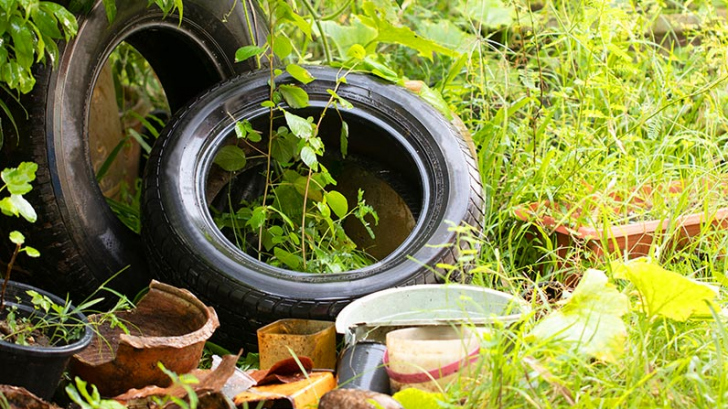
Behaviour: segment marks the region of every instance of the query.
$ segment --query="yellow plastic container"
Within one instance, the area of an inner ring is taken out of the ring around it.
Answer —
[[[299,319],[281,319],[259,329],[257,333],[259,351],[260,369],[268,369],[278,361],[294,356],[306,356],[312,359],[315,369],[336,369],[336,334],[334,322]]]

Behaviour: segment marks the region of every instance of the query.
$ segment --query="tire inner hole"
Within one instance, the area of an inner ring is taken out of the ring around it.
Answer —
[[[379,224],[371,226],[376,238],[372,239],[357,218],[350,217],[345,220],[343,226],[348,236],[362,249],[377,260],[381,260],[396,250],[412,232],[422,211],[423,195],[422,181],[417,166],[401,142],[387,131],[373,124],[364,117],[341,111],[341,115],[349,127],[347,155],[342,154],[340,141],[341,119],[335,112],[330,111],[323,120],[319,132],[325,144],[325,153],[321,161],[337,182],[336,186],[327,186],[343,194],[351,208],[356,205],[358,190],[362,189],[367,204],[373,207],[379,217]],[[225,212],[232,203],[253,202],[262,196],[265,188],[267,161],[260,159],[247,162],[246,167],[238,172],[227,172],[215,164],[210,170],[206,187],[206,198],[213,214]],[[251,144],[238,140],[232,131],[221,146],[236,144],[251,155],[258,149],[266,152],[268,142],[265,136],[261,142]],[[268,130],[268,114],[250,120],[254,130]],[[317,120],[321,109],[309,108],[295,111],[302,117],[312,116]],[[234,244],[237,240],[232,229],[222,228],[223,234]],[[274,129],[286,124],[282,117],[274,120]],[[257,250],[248,247],[246,252],[254,256]],[[257,242],[251,236],[247,242]]]

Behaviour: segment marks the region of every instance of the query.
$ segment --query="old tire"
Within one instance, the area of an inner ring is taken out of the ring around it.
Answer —
[[[268,73],[263,71],[237,77],[215,87],[175,117],[165,129],[152,152],[146,169],[143,197],[143,239],[150,263],[162,279],[191,290],[217,310],[222,324],[216,340],[229,347],[243,346],[256,351],[256,331],[260,326],[285,317],[332,320],[351,300],[390,287],[437,282],[440,275],[434,267],[439,263],[454,263],[458,249],[439,245],[454,243],[456,238],[447,221],[482,227],[482,188],[477,167],[465,141],[444,116],[414,94],[398,86],[364,75],[350,75],[336,93],[354,105],[353,109],[340,111],[349,125],[349,155],[363,157],[399,180],[398,185],[415,186],[412,212],[417,214],[415,227],[403,243],[388,256],[368,268],[337,274],[307,274],[272,267],[240,251],[216,227],[208,209],[205,188],[215,155],[232,132],[236,120],[247,119],[254,123],[267,118],[267,110],[259,105],[268,98]],[[319,112],[329,99],[328,89],[334,89],[337,70],[311,67],[316,80],[303,87],[310,95],[311,107],[300,111],[303,116]],[[286,74],[276,79],[277,84],[294,83]],[[321,135],[328,119],[339,121],[337,113],[326,115]]]
[[[174,111],[214,84],[232,75],[252,69],[252,64],[234,64],[234,54],[239,47],[253,43],[250,32],[263,33],[263,29],[250,30],[245,15],[261,21],[261,14],[246,12],[241,4],[230,13],[229,3],[204,0],[185,0],[182,23],[177,15],[163,16],[161,11],[146,0],[117,0],[117,17],[110,25],[100,0],[79,21],[78,35],[67,44],[61,44],[58,67],[39,66],[36,73],[37,83],[32,93],[23,96],[21,101],[28,115],[13,102],[9,102],[19,129],[19,138],[7,120],[3,121],[6,138],[2,154],[3,166],[13,166],[22,161],[36,161],[40,166],[33,192],[26,196],[38,213],[38,221],[32,225],[20,220],[0,216],[1,230],[17,229],[25,233],[29,244],[41,250],[43,256],[36,260],[22,260],[22,268],[32,273],[32,281],[42,287],[51,287],[58,294],[72,293],[74,298],[87,296],[116,273],[126,268],[111,284],[113,288],[132,295],[149,283],[150,278],[139,237],[123,226],[108,207],[95,179],[88,153],[88,124],[92,90],[103,64],[116,45],[123,41],[130,43],[150,62],[165,89],[170,107]],[[16,279],[28,280],[16,274]]]

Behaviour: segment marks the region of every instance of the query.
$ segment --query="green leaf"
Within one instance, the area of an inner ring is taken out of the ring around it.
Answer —
[[[35,258],[40,257],[40,252],[36,249],[32,247],[28,246],[25,246],[24,249],[26,253],[29,257]]]
[[[351,103],[340,96],[337,93],[330,89],[327,89],[327,93],[328,93],[335,98],[334,99],[342,108],[347,109],[353,109],[353,105]]]
[[[294,78],[303,84],[307,84],[311,82],[315,79],[309,71],[302,67],[298,65],[294,64],[290,64],[286,66],[286,71]]]
[[[242,62],[254,56],[257,56],[261,54],[265,51],[263,48],[253,45],[248,45],[250,46],[245,46],[238,49],[235,54],[235,62]]]
[[[301,150],[301,160],[310,168],[316,170],[318,162],[316,154],[312,148],[308,146],[304,146]]]
[[[279,90],[284,99],[289,106],[295,109],[304,108],[309,105],[309,96],[307,92],[301,88],[295,85],[283,84],[279,86]]]
[[[13,231],[9,233],[9,238],[11,242],[17,245],[23,245],[25,241],[25,238],[23,234],[17,231]]]
[[[213,162],[218,165],[226,171],[233,172],[243,169],[246,165],[247,161],[245,152],[239,147],[232,145],[226,145],[217,154]]]
[[[354,17],[350,26],[343,26],[333,21],[322,21],[321,24],[325,35],[331,38],[337,49],[338,53],[341,57],[353,57],[347,53],[353,46],[357,45],[364,51],[364,55],[366,55],[365,47],[373,41],[377,36],[377,30],[362,23],[358,18]]]
[[[37,215],[31,204],[21,195],[14,194],[10,196],[10,201],[20,215],[33,224],[37,219]]]
[[[528,336],[529,339],[548,340],[554,340],[568,343],[578,351],[604,361],[615,362],[624,351],[627,333],[625,325],[621,317],[629,311],[629,301],[628,297],[616,290],[613,284],[609,283],[605,274],[599,270],[589,269],[585,273],[573,294],[560,310],[551,313],[538,323]]]
[[[276,3],[275,16],[275,20],[279,23],[289,22],[296,26],[306,36],[309,41],[312,39],[311,34],[312,29],[310,24],[293,10],[289,4],[284,0],[278,0]]]
[[[248,133],[248,131],[245,126],[242,122],[238,121],[235,125],[235,129],[236,137],[239,139],[245,139]]]
[[[662,267],[646,259],[638,259],[627,263],[614,266],[614,277],[629,280],[636,288],[640,296],[641,306],[646,315],[651,318],[658,315],[678,321],[685,321],[692,316],[711,316],[710,305],[719,310],[714,303],[716,291],[704,284],[697,282],[677,273],[663,269]]]
[[[312,182],[310,184],[308,177],[299,175],[293,183],[293,185],[298,193],[303,197],[306,193],[308,187],[308,193],[307,197],[312,200],[318,202],[323,201],[323,193],[321,189],[317,184]]]
[[[453,120],[453,115],[452,111],[440,92],[431,88],[423,83],[419,94],[421,98],[428,102],[428,103],[434,107],[441,113],[449,120]]]
[[[394,71],[378,61],[372,55],[368,55],[364,60],[362,66],[365,69],[369,71],[373,74],[378,76],[386,80],[395,83],[399,83],[400,79],[399,75]]]
[[[289,268],[293,270],[298,270],[300,267],[302,261],[301,257],[291,253],[279,247],[274,247],[274,255]]]
[[[32,190],[31,182],[35,180],[38,166],[35,162],[23,162],[16,168],[7,168],[3,170],[0,176],[7,186],[8,190],[11,194],[22,195],[27,193]]]
[[[18,16],[14,16],[10,21],[9,30],[12,39],[15,52],[15,59],[21,67],[28,68],[32,66],[34,59],[34,51],[33,47],[34,43],[34,37],[32,31],[23,19]]]
[[[290,55],[293,50],[293,46],[288,38],[282,35],[276,35],[272,41],[269,35],[269,43],[273,43],[273,51],[279,59],[283,60]]]
[[[429,392],[413,388],[407,388],[396,393],[392,396],[394,400],[400,403],[404,409],[439,409],[442,407],[439,402],[445,401],[445,396],[441,393]]]
[[[66,41],[68,41],[77,34],[78,26],[75,16],[66,9],[62,5],[49,2],[43,2],[43,7],[54,14],[55,18],[60,22],[64,30],[64,36]],[[116,0],[104,0],[104,4],[108,2],[112,3]]]
[[[346,217],[348,210],[348,203],[346,198],[340,193],[336,191],[330,191],[325,193],[326,202],[334,213],[340,218]]]
[[[115,20],[116,12],[117,14],[116,3],[115,5],[116,0],[103,0],[103,4],[105,9],[108,22],[111,23]]]
[[[53,14],[40,7],[36,7],[32,9],[31,14],[33,22],[41,33],[41,34],[49,37],[53,39],[61,39],[62,34],[58,27],[57,22]]]
[[[253,211],[251,217],[245,225],[255,229],[259,229],[264,226],[267,218],[267,206],[257,206]]]
[[[513,21],[515,10],[513,6],[506,6],[502,0],[473,0],[463,2],[459,8],[462,15],[479,23],[485,28],[497,28],[510,25]]]
[[[359,44],[354,44],[347,50],[346,54],[347,56],[356,60],[362,60],[366,57],[367,53],[365,48]]]
[[[4,215],[11,216],[16,216],[19,214],[18,213],[14,206],[11,202],[10,197],[6,197],[0,200],[0,213],[1,211]]]
[[[285,164],[290,162],[293,158],[296,152],[297,139],[295,135],[289,134],[281,137],[274,138],[271,144],[271,155],[277,162]]]
[[[376,29],[378,34],[375,41],[403,45],[418,51],[419,55],[431,60],[434,53],[445,55],[452,57],[458,57],[461,53],[446,47],[442,46],[415,33],[409,28],[405,26],[394,26],[389,20],[380,17],[378,11],[373,3],[369,2],[365,2],[362,8],[367,16],[359,16],[359,19],[368,26]]]
[[[461,52],[468,52],[477,41],[477,37],[460,30],[460,28],[450,20],[440,20],[436,23],[429,21],[425,21],[420,25],[419,30],[423,36],[437,43],[450,49],[457,50]]]
[[[284,111],[285,120],[292,133],[298,137],[304,139],[310,139],[313,135],[313,124],[305,119],[297,115],[291,113],[287,111]]]

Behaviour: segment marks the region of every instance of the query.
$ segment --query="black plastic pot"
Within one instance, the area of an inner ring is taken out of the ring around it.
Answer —
[[[0,384],[4,384],[23,387],[41,398],[48,400],[53,396],[68,362],[71,356],[87,347],[91,341],[93,333],[85,316],[80,313],[76,313],[74,323],[85,323],[86,327],[82,338],[65,345],[47,347],[35,346],[24,346],[0,340]],[[5,309],[0,318],[4,319],[9,309],[15,306],[19,315],[29,316],[34,315],[38,316],[39,312],[34,309],[27,291],[32,290],[46,296],[59,305],[64,305],[65,301],[58,297],[33,286],[10,281],[7,287]]]
[[[384,365],[383,360],[386,350],[386,345],[377,342],[363,341],[344,349],[338,362],[337,372],[339,388],[350,389],[367,390],[386,394],[390,394],[390,381]]]

